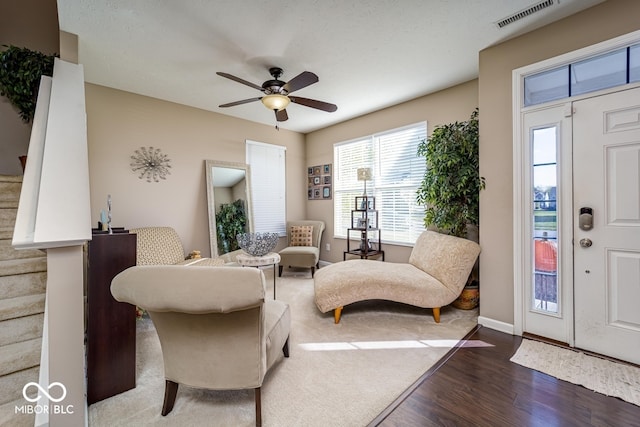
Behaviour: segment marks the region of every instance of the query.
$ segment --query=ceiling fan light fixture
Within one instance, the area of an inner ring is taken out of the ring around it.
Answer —
[[[290,104],[290,99],[286,96],[279,94],[270,94],[262,97],[261,102],[269,109],[273,111],[280,111],[286,108]]]

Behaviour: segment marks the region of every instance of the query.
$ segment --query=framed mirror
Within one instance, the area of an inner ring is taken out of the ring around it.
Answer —
[[[249,166],[243,163],[237,163],[209,160],[205,160],[206,182],[208,207],[211,256],[216,257],[239,249],[236,237],[238,233],[253,231],[251,210],[250,181]]]

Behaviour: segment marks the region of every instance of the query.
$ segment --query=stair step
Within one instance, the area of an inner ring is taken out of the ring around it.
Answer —
[[[21,249],[17,250],[13,248],[12,244],[12,240],[8,239],[0,239],[0,260],[21,259],[31,258],[46,257],[46,253],[42,250],[38,249]]]
[[[12,225],[13,226],[1,227],[0,228],[0,239],[13,239],[14,230],[14,226]]]
[[[22,184],[21,182],[4,181],[0,179],[0,207],[12,207],[14,208],[18,206]]]
[[[0,427],[33,427],[35,424],[35,414],[16,413],[16,407],[19,408],[27,404],[32,405],[31,403],[26,401],[23,397],[22,398],[0,405]]]
[[[14,249],[12,245],[12,239],[0,239],[0,260],[20,259],[33,258],[46,257],[46,252],[42,250],[38,249]]]
[[[45,256],[44,257],[36,258],[0,261],[0,277],[4,276],[24,274],[29,273],[42,272],[46,271],[46,265],[47,261]]]
[[[0,174],[0,182],[22,182],[23,180],[23,175],[8,175]]]
[[[5,228],[13,228],[15,224],[17,213],[17,208],[2,208],[0,211],[0,227]]]
[[[26,403],[22,395],[22,391],[25,385],[30,382],[38,382],[39,376],[39,367],[34,367],[28,369],[13,373],[0,377],[0,404],[4,404],[20,399],[21,402]]]
[[[44,317],[43,313],[11,319],[0,322],[0,346],[3,346],[34,339],[41,338],[42,336]]]
[[[42,341],[41,337],[0,347],[0,376],[5,375],[38,366],[40,362]]]
[[[31,295],[7,299],[0,300],[0,321],[38,314],[44,312],[45,298],[45,294]]]
[[[29,295],[45,293],[46,289],[47,272],[42,271],[38,272],[4,276],[0,276],[0,299],[6,299]]]

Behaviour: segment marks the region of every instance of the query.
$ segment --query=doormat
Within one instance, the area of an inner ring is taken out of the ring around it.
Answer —
[[[571,383],[584,386],[586,388],[608,396],[616,397],[640,407],[640,368],[596,357],[574,350],[527,339],[523,339],[519,348],[510,361]]]

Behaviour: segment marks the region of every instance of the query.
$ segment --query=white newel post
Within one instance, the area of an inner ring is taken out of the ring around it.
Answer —
[[[84,279],[83,246],[91,237],[90,201],[84,78],[82,66],[56,59],[52,78],[43,77],[33,125],[26,167],[12,244],[17,249],[37,248],[47,250],[47,295],[40,381],[41,390],[46,390],[53,384],[57,387],[55,396],[52,388],[52,395],[57,399],[65,391],[64,399],[58,401],[48,400],[48,414],[42,414],[36,418],[36,425],[48,425],[52,427],[73,427],[87,425],[86,408],[84,330]]]

